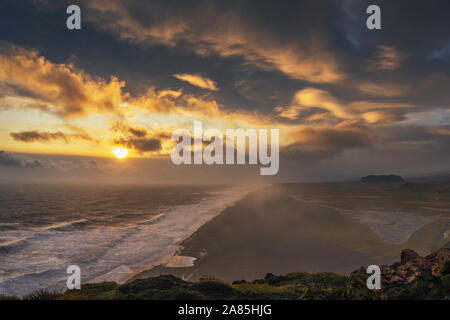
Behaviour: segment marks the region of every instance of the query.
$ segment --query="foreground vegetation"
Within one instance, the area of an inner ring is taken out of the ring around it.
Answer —
[[[197,300],[212,299],[238,300],[245,299],[265,299],[269,300],[298,299],[308,300],[313,299],[331,299],[335,300],[352,299],[450,299],[450,249],[440,249],[424,258],[411,250],[403,250],[401,257],[401,261],[387,266],[382,266],[382,290],[368,290],[366,286],[367,277],[366,268],[362,267],[348,276],[331,273],[319,273],[313,274],[301,272],[278,276],[268,273],[265,278],[249,282],[242,280],[228,284],[219,280],[210,278],[202,279],[197,282],[188,282],[171,275],[165,275],[143,279],[138,279],[126,284],[121,285],[111,282],[83,285],[81,290],[70,290],[63,293],[56,293],[41,291],[33,293],[23,298],[30,300],[86,300],[93,299],[97,300],[114,299],[193,299]],[[2,299],[17,299],[13,297],[2,297]]]

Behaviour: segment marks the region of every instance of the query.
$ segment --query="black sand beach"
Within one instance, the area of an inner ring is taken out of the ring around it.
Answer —
[[[400,247],[383,242],[370,228],[333,209],[316,204],[301,201],[292,196],[292,191],[288,186],[276,185],[252,193],[204,225],[180,245],[184,248],[178,255],[196,257],[193,267],[175,267],[157,266],[134,277],[141,278],[163,274],[172,274],[188,280],[196,280],[203,277],[216,277],[226,281],[231,281],[243,279],[252,280],[264,277],[267,273],[282,274],[298,271],[315,272],[325,271],[341,273],[349,273],[362,265],[390,263],[398,257]]]

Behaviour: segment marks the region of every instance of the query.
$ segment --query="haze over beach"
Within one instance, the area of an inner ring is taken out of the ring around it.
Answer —
[[[38,290],[66,290],[67,266],[80,266],[83,284],[111,281],[124,286],[138,279],[170,274],[190,282],[212,277],[229,282],[262,280],[267,273],[332,272],[347,276],[361,266],[393,264],[404,249],[412,249],[424,257],[450,245],[450,45],[447,1],[378,1],[382,16],[382,29],[370,30],[367,25],[369,1],[172,1],[79,0],[76,4],[81,11],[79,27],[70,28],[68,1],[35,0],[13,1],[0,2],[0,295],[23,297]],[[226,131],[239,129],[255,132],[255,139],[244,137],[242,149]],[[183,140],[173,132],[190,132],[189,144],[177,150]],[[174,162],[174,149],[178,155],[190,152],[186,162]],[[195,124],[200,124],[202,136],[195,135]],[[260,173],[272,166],[270,176]],[[232,138],[233,147],[225,145]]]

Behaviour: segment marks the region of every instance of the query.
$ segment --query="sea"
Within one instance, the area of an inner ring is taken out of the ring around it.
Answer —
[[[66,288],[68,266],[73,265],[80,267],[82,284],[105,281],[113,281],[121,283],[143,270],[162,264],[192,264],[192,259],[179,259],[174,262],[174,256],[181,250],[180,242],[187,238],[205,223],[242,198],[248,193],[247,189],[224,186],[121,186],[85,185],[32,185],[9,184],[0,186],[0,295],[13,295],[21,297],[38,290],[61,291]]]

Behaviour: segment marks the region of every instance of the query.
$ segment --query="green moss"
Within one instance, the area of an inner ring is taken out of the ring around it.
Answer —
[[[171,275],[165,275],[144,279],[138,279],[122,285],[110,282],[83,285],[81,290],[69,290],[63,293],[40,291],[27,295],[24,299],[39,300],[69,300],[74,299],[81,300],[94,299],[98,300],[113,299],[182,300],[193,299],[197,300],[214,299],[247,300],[251,299],[272,300],[291,300],[302,299],[306,300],[329,299],[337,300],[342,299],[363,300],[387,298],[392,299],[449,299],[450,293],[450,276],[446,264],[441,277],[434,277],[430,271],[424,272],[413,282],[406,285],[400,285],[396,283],[382,283],[382,290],[369,290],[366,285],[368,275],[364,266],[353,272],[349,276],[326,272],[312,274],[304,272],[299,272],[282,275],[267,274],[264,278],[256,280],[251,283],[244,280],[236,281],[232,285],[213,278],[201,279],[196,282],[188,282]],[[0,300],[16,298],[0,296]],[[391,268],[396,268],[400,263],[394,263]]]
[[[236,298],[237,294],[236,290],[229,285],[221,281],[217,280],[202,280],[198,282],[191,285],[191,289],[199,292],[210,299],[229,299]]]
[[[448,274],[446,275],[441,277],[441,282],[444,288],[446,288],[449,292],[450,290],[450,274]]]
[[[183,281],[183,280],[171,275],[162,275],[162,276],[145,279],[138,279],[119,287],[117,298],[120,299],[144,299],[149,300],[164,299],[162,300],[180,299],[180,297],[186,298],[193,297],[200,298],[202,297],[201,293],[195,291],[190,289],[190,283]]]
[[[23,300],[56,300],[59,295],[61,294],[55,291],[37,290],[39,291],[35,291],[23,297]]]
[[[19,300],[17,297],[11,296],[0,295],[0,301],[5,300]]]
[[[235,289],[239,292],[238,297],[240,299],[251,299],[272,300],[276,300],[297,299],[303,293],[303,289],[295,287],[283,286],[273,286],[266,284],[244,284],[234,285]]]
[[[120,286],[113,282],[102,282],[104,283],[99,283],[82,285],[82,290],[70,290],[66,291],[63,295],[57,296],[57,299],[70,300],[109,300],[117,298],[117,289]]]
[[[344,296],[346,299],[357,300],[370,300],[379,299],[379,291],[371,290],[367,289],[367,280],[369,276],[366,272],[366,268],[362,267],[361,268],[351,273],[348,285],[344,292]]]

